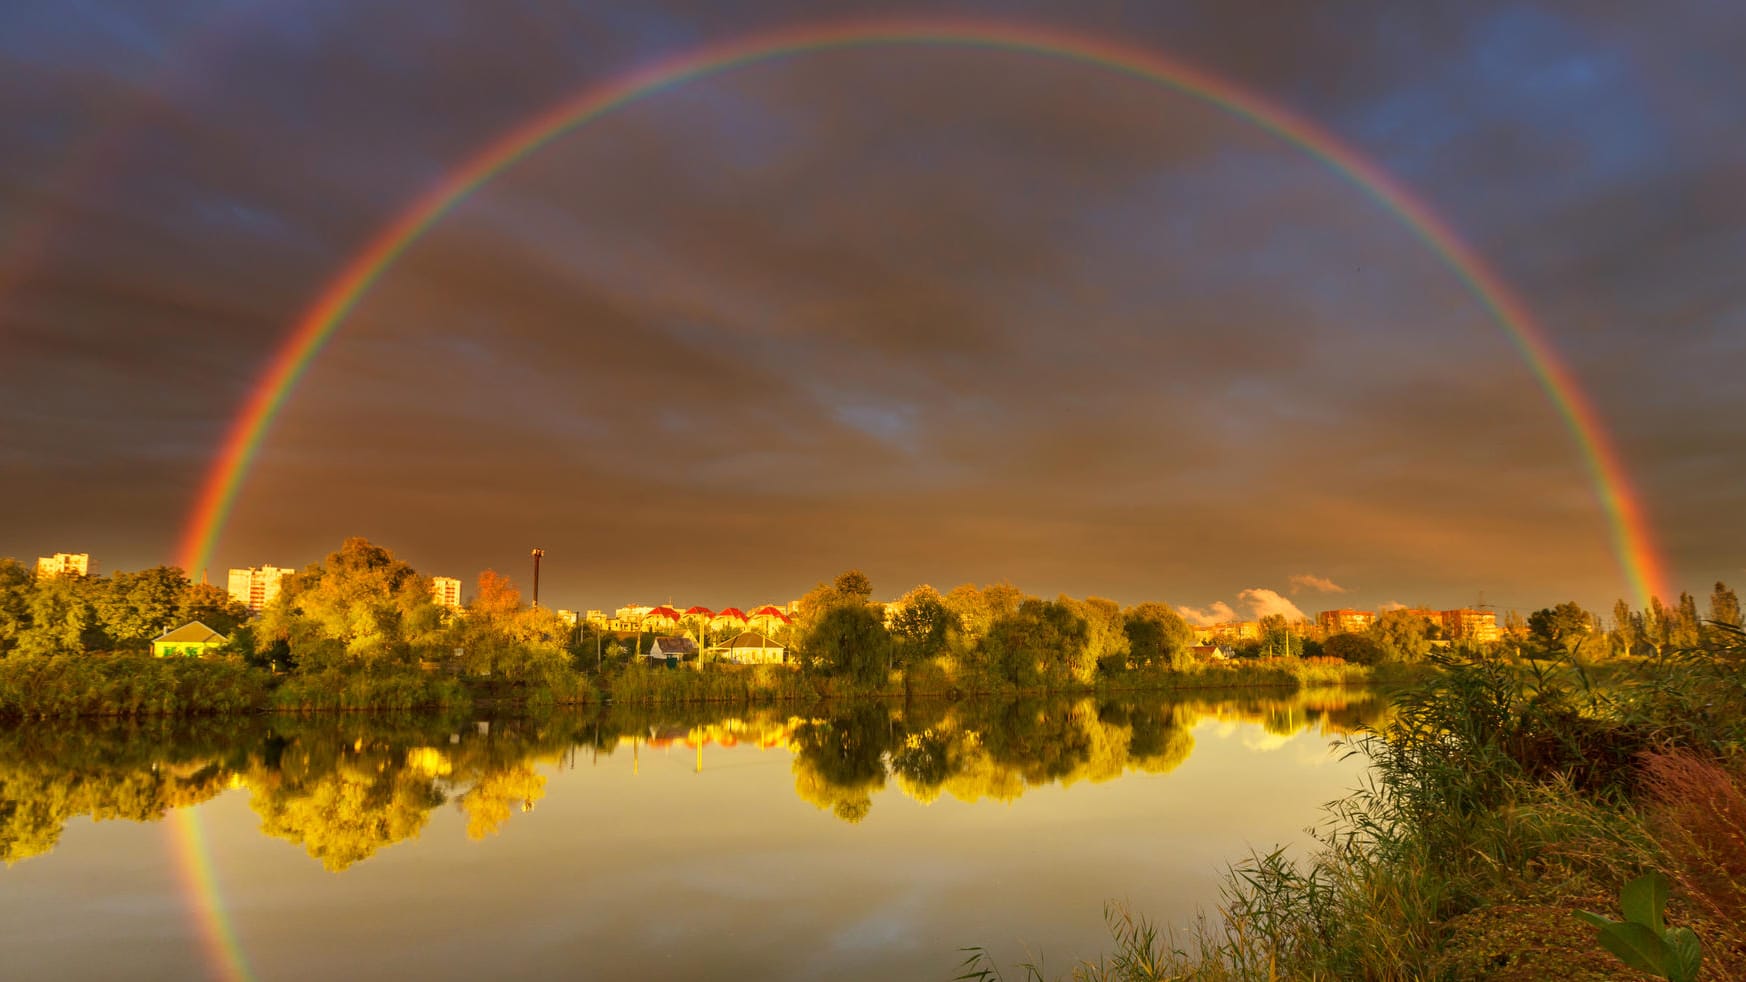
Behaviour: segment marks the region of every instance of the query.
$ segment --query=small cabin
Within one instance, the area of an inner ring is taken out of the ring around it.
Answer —
[[[200,622],[195,621],[164,633],[152,641],[152,653],[157,657],[181,656],[186,657],[199,657],[228,643],[229,638]]]
[[[696,643],[690,637],[666,636],[655,637],[646,657],[657,661],[670,660],[676,662],[697,657],[698,649]]]

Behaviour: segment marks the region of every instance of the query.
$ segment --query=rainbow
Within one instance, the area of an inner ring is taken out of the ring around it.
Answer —
[[[1207,72],[1138,46],[1046,28],[979,21],[916,18],[843,22],[783,29],[699,48],[597,83],[511,129],[434,184],[353,256],[301,316],[228,430],[218,457],[204,479],[180,546],[180,564],[187,570],[205,568],[266,432],[305,371],[345,318],[383,273],[437,221],[480,186],[563,134],[648,95],[732,69],[787,56],[886,45],[965,47],[1028,53],[1081,63],[1169,88],[1204,101],[1253,124],[1316,157],[1390,212],[1448,266],[1503,330],[1531,370],[1574,439],[1607,517],[1613,550],[1632,594],[1646,607],[1651,596],[1668,595],[1648,519],[1596,410],[1527,308],[1450,225],[1381,168],[1311,121]]]
[[[194,806],[173,809],[168,821],[185,895],[195,899],[195,909],[208,960],[218,977],[246,982],[254,978],[221,898],[214,865],[201,821]]]

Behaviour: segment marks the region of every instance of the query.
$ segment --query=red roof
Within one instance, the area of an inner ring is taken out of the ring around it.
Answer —
[[[728,607],[715,614],[715,618],[732,618],[743,622],[747,620],[747,615],[742,611],[735,607]]]
[[[678,620],[681,616],[678,611],[669,606],[663,605],[658,607],[654,608],[645,615],[645,619],[657,619]]]
[[[685,611],[684,615],[688,617],[693,616],[700,616],[710,618],[715,616],[714,612],[707,607],[699,606],[692,606]]]
[[[772,605],[765,605],[754,610],[751,616],[756,617],[773,617],[786,624],[791,622],[787,614],[779,608]]]

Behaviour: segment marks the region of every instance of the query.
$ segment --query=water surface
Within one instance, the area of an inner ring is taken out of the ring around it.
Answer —
[[[1384,709],[1376,696],[1336,688],[1283,698],[1099,699],[565,713],[542,719],[337,716],[0,729],[0,944],[9,978],[724,978],[950,978],[962,945],[986,944],[1006,963],[1040,952],[1053,972],[1108,948],[1102,907],[1115,899],[1168,924],[1215,903],[1222,865],[1279,842],[1303,848],[1321,806],[1358,783],[1360,762],[1329,752],[1329,743]]]

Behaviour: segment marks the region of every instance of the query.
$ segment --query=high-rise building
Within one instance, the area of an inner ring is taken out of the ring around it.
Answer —
[[[72,575],[83,576],[90,574],[90,561],[89,554],[76,554],[58,553],[50,557],[38,557],[36,568],[37,577],[48,577]]]
[[[1495,612],[1475,609],[1463,608],[1440,611],[1440,621],[1446,637],[1454,639],[1463,639],[1486,643],[1495,642],[1501,639],[1501,631],[1496,622]]]
[[[458,609],[461,605],[461,580],[457,578],[438,576],[432,578],[431,585],[432,600],[438,605],[452,609]]]
[[[268,565],[243,569],[233,568],[228,571],[228,592],[233,600],[246,606],[253,611],[260,611],[279,594],[282,579],[295,570]]]
[[[1364,633],[1375,620],[1375,612],[1343,608],[1335,610],[1322,611],[1317,614],[1317,626],[1328,634],[1345,633]]]

